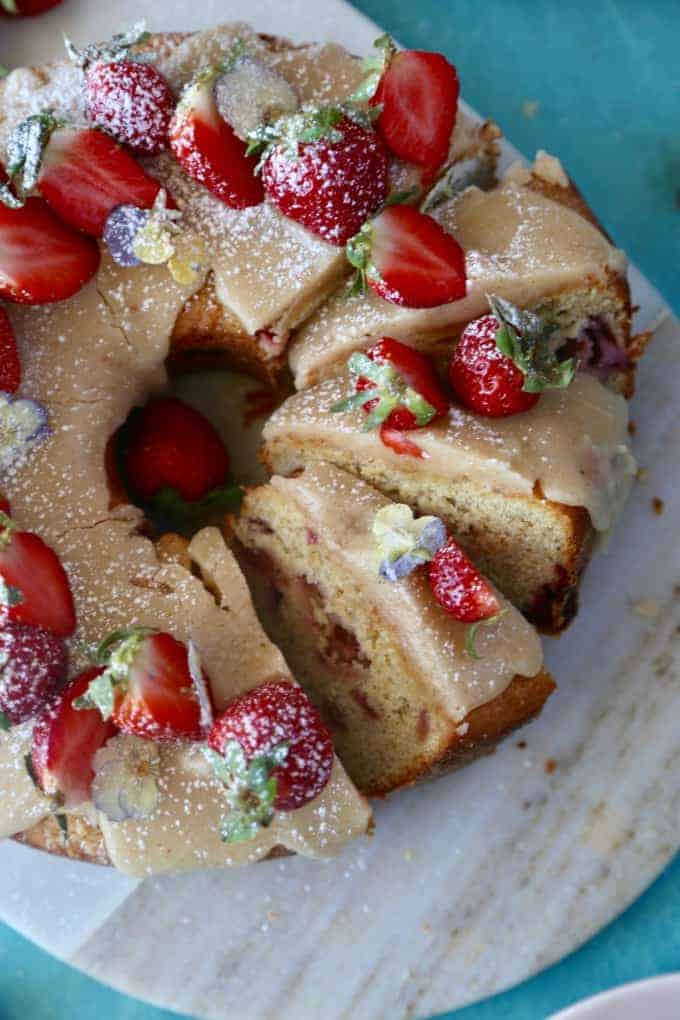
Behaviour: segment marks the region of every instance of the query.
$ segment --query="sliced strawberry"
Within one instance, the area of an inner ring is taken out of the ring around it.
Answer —
[[[74,807],[88,800],[94,775],[91,762],[97,750],[117,732],[112,721],[104,721],[97,709],[76,709],[73,703],[85,694],[90,684],[103,671],[92,667],[73,679],[36,722],[33,732],[31,759],[38,783],[45,793],[56,798],[63,806]]]
[[[167,82],[159,70],[150,64],[127,60],[120,60],[110,63],[97,61],[87,71],[85,77],[85,107],[88,118],[92,123],[135,151],[147,155],[159,153],[168,147],[170,125],[174,111],[175,102]]]
[[[15,725],[36,716],[59,689],[66,677],[68,662],[68,653],[63,639],[39,627],[9,622],[0,630],[0,661],[4,664],[0,673],[0,720],[3,715],[11,724]]]
[[[38,198],[29,198],[21,208],[12,209],[0,203],[0,298],[23,304],[41,304],[55,302],[69,298],[82,288],[96,273],[100,262],[99,248],[93,240],[74,231],[59,220],[51,211],[44,201]]]
[[[224,203],[234,208],[243,208],[262,203],[264,196],[262,183],[255,173],[257,158],[246,155],[247,144],[237,136],[232,128],[219,114],[215,96],[215,83],[223,71],[220,65],[200,72],[182,96],[170,125],[170,144],[173,153],[188,175],[203,185]]]
[[[60,4],[63,0],[0,0],[0,15],[17,16],[22,17],[39,15]]]
[[[14,332],[8,316],[4,309],[0,308],[0,391],[8,393],[15,393],[21,383],[21,367]]]
[[[120,730],[149,740],[166,741],[181,739],[198,740],[204,735],[199,697],[190,671],[187,647],[169,634],[155,632],[145,628],[131,628],[112,633],[99,647],[97,660],[108,668],[100,672],[98,683],[90,688],[83,703],[97,706],[105,718],[111,717]],[[203,674],[203,686],[209,691],[209,679]]]
[[[327,784],[332,770],[334,757],[332,738],[317,711],[303,690],[285,680],[276,680],[264,684],[235,699],[216,720],[208,736],[208,745],[220,755],[224,755],[230,740],[240,745],[248,761],[266,756],[282,745],[288,745],[283,762],[271,771],[271,776],[276,782],[274,808],[288,812],[299,808],[317,796]]]
[[[388,189],[388,168],[386,151],[380,138],[370,127],[364,126],[349,117],[339,108],[330,107],[305,112],[282,122],[282,141],[272,139],[273,147],[265,157],[262,169],[262,178],[267,195],[282,213],[332,244],[342,246],[359,230],[361,224],[386,200]]]
[[[207,419],[192,407],[173,397],[165,397],[150,401],[144,408],[136,410],[126,426],[125,441],[125,467],[127,479],[134,495],[143,501],[149,501],[162,488],[174,488],[184,499],[190,501],[200,499],[213,489],[224,484],[229,472],[229,455],[218,433]]]
[[[0,495],[0,513],[6,514],[7,516],[11,516],[11,508],[9,502],[4,496]]]
[[[500,417],[527,411],[537,403],[540,394],[523,391],[524,375],[511,359],[502,353],[497,346],[496,335],[501,325],[493,315],[486,315],[470,323],[463,331],[457,344],[449,365],[449,380],[454,393],[462,405],[483,416]]]
[[[401,430],[387,428],[383,425],[380,430],[380,437],[383,444],[399,455],[410,456],[423,459],[428,456],[423,449],[414,442]]]
[[[406,161],[422,166],[433,172],[448,158],[451,137],[456,123],[459,94],[459,83],[456,70],[442,54],[420,51],[396,52],[390,60],[369,103],[382,108],[375,126],[391,151]]]
[[[63,127],[53,131],[47,144],[38,178],[38,187],[43,197],[64,221],[80,230],[97,237],[102,235],[107,218],[116,206],[123,204],[146,209],[151,208],[161,187],[157,180],[146,173],[131,155],[101,130]]]
[[[435,598],[442,608],[457,620],[466,623],[474,623],[488,618],[498,613],[500,609],[500,600],[491,586],[477,570],[454,539],[450,538],[435,554],[429,566],[429,576]]]
[[[376,217],[364,224],[359,233],[350,239],[347,246],[348,260],[359,270],[358,284],[360,288],[365,282],[381,297],[392,303],[409,307],[433,307],[461,299],[466,293],[466,273],[464,252],[456,240],[442,228],[434,218],[408,205],[393,205],[386,208]]]
[[[40,626],[61,637],[69,637],[75,629],[76,622],[74,605],[68,578],[56,553],[36,534],[17,530],[17,526],[6,517],[0,526],[0,573],[6,588],[6,613],[9,620]]]

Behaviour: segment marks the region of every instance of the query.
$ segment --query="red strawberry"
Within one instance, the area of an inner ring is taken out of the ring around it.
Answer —
[[[380,430],[380,437],[383,444],[399,455],[411,456],[424,459],[427,455],[423,449],[405,435],[403,431],[394,429],[388,429],[383,425]]]
[[[134,412],[126,428],[125,441],[125,468],[128,482],[135,496],[146,503],[162,488],[173,488],[187,501],[198,500],[211,490],[224,484],[229,471],[229,457],[223,442],[210,422],[196,410],[173,396],[150,401],[145,407]]]
[[[0,390],[9,393],[15,393],[21,383],[21,369],[15,337],[8,315],[4,310],[0,307]]]
[[[3,496],[0,496],[0,513],[6,514],[7,516],[11,516],[11,510],[9,501]]]
[[[459,84],[456,70],[442,54],[420,51],[396,52],[389,61],[369,105],[383,107],[375,126],[391,151],[406,161],[422,166],[433,172],[447,159],[451,138],[456,122],[459,94]]]
[[[348,241],[347,255],[350,262],[359,272],[356,286],[360,289],[366,283],[381,297],[392,303],[409,307],[433,307],[461,299],[466,295],[466,274],[464,252],[456,240],[442,228],[434,218],[408,205],[393,205],[386,208],[377,216],[363,225],[360,231]]]
[[[265,755],[285,743],[288,747],[284,761],[270,773],[276,781],[276,794],[273,806],[279,810],[290,811],[301,807],[317,796],[328,783],[333,765],[334,755],[331,735],[305,693],[298,687],[285,680],[275,680],[264,684],[235,699],[216,720],[208,736],[208,745],[219,754],[224,754],[227,743],[232,740],[239,744],[248,760]]]
[[[448,412],[449,402],[441,387],[432,363],[424,356],[410,347],[392,338],[384,337],[364,354],[357,352],[350,357],[348,364],[349,373],[355,378],[356,394],[334,406],[333,411],[347,410],[360,405],[369,416],[365,426],[366,430],[380,425],[388,433],[415,429]]]
[[[74,231],[61,222],[40,198],[29,198],[21,208],[12,209],[0,203],[0,298],[23,304],[41,304],[59,301],[69,298],[84,286],[96,273],[100,262],[99,248],[93,240]]]
[[[223,70],[220,65],[200,72],[182,96],[170,125],[170,144],[173,153],[188,175],[203,185],[224,203],[234,208],[243,208],[261,203],[264,196],[262,183],[255,173],[257,159],[246,155],[246,144],[235,133],[232,128],[219,114],[215,96],[215,83]]]
[[[104,720],[96,709],[75,709],[73,702],[83,696],[91,683],[102,670],[90,668],[72,680],[51,705],[43,713],[34,726],[31,758],[36,777],[42,790],[50,796],[56,796],[61,803],[68,807],[75,806],[89,799],[93,777],[92,760],[97,750],[116,733],[114,723]]]
[[[477,570],[454,539],[450,538],[436,553],[429,566],[429,576],[435,598],[442,607],[457,620],[467,623],[474,623],[488,618],[498,613],[500,609],[500,602],[492,587]]]
[[[22,17],[39,15],[60,4],[63,0],[0,0],[0,15],[4,14],[10,16],[18,16]]]
[[[0,574],[5,584],[9,601],[6,607],[7,619],[42,627],[61,637],[69,637],[75,629],[76,622],[74,605],[68,578],[56,553],[36,534],[20,530],[8,517],[0,523]]]
[[[63,639],[39,627],[18,623],[6,623],[0,634],[0,661],[4,664],[0,673],[0,718],[4,716],[13,726],[37,715],[62,685],[67,673],[68,655]]]
[[[501,326],[494,315],[486,315],[470,323],[462,332],[449,365],[449,380],[455,395],[464,406],[484,416],[501,417],[529,410],[539,400],[539,394],[523,391],[524,375],[511,359],[499,351],[496,341],[496,335]]]
[[[110,715],[120,730],[149,740],[166,741],[179,739],[198,740],[203,736],[200,702],[189,668],[187,647],[169,634],[152,631],[146,628],[132,628],[112,633],[99,647],[97,659],[108,667],[104,694],[96,689],[91,689],[86,700],[88,704],[96,704],[106,718]],[[205,686],[209,686],[208,678],[204,675]]]
[[[112,63],[96,62],[87,69],[85,76],[85,107],[88,118],[92,123],[135,151],[144,154],[157,154],[168,147],[170,123],[174,112],[174,98],[164,77],[153,65],[129,60],[120,60]]]
[[[332,244],[342,246],[358,231],[362,223],[385,201],[388,191],[388,162],[383,143],[375,132],[351,119],[338,108],[331,107],[295,115],[283,123],[281,141],[275,141],[262,166],[262,178],[267,195],[282,213]]]

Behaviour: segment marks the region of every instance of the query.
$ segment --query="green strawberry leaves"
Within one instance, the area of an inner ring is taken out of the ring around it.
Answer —
[[[73,708],[80,710],[97,708],[104,720],[110,719],[114,711],[117,689],[126,685],[131,667],[140,648],[145,640],[156,632],[153,628],[143,627],[129,627],[115,630],[105,638],[95,650],[93,658],[95,663],[106,667],[102,673],[91,681],[85,694],[73,701]]]
[[[340,106],[322,106],[303,110],[297,113],[280,117],[272,123],[265,123],[249,134],[246,156],[260,155],[260,162],[255,170],[259,170],[273,148],[279,145],[289,158],[294,159],[298,156],[299,145],[313,143],[324,140],[334,143],[342,141],[343,133],[337,129],[337,125],[347,114]]]
[[[0,731],[9,731],[11,727],[10,721],[4,713],[0,712]]]
[[[374,97],[382,77],[397,50],[394,40],[388,34],[384,34],[375,40],[373,45],[376,52],[363,60],[362,67],[366,76],[349,98],[349,102],[360,104],[367,103]]]
[[[235,483],[220,486],[212,490],[199,500],[187,501],[175,489],[165,488],[158,491],[148,505],[149,514],[160,533],[174,531],[189,538],[207,524],[220,522],[226,514],[235,513],[239,510],[243,496],[243,489]]]
[[[393,365],[388,362],[375,362],[364,353],[354,352],[348,362],[348,370],[353,379],[365,378],[374,383],[374,386],[357,392],[332,406],[331,412],[336,413],[357,409],[372,401],[378,401],[368,415],[363,427],[363,431],[369,431],[381,425],[397,407],[405,408],[413,414],[419,427],[426,425],[436,416],[437,411],[424,397],[411,387]]]
[[[64,44],[70,60],[78,67],[84,70],[91,64],[99,61],[109,63],[120,61],[129,57],[129,51],[131,47],[145,43],[150,37],[150,33],[146,29],[145,21],[140,21],[127,30],[116,34],[106,43],[88,45],[81,50],[77,49],[69,38],[64,35]]]
[[[561,389],[571,385],[576,371],[576,358],[560,360],[556,351],[550,344],[552,326],[548,321],[533,312],[521,309],[499,296],[489,295],[488,299],[491,310],[501,326],[496,333],[496,344],[500,352],[511,359],[524,376],[523,391],[531,393],[539,393],[549,389]]]
[[[222,755],[207,746],[203,748],[204,755],[213,768],[216,776],[225,786],[225,794],[230,807],[229,813],[221,825],[221,839],[227,843],[236,843],[253,839],[261,828],[269,826],[273,818],[277,787],[276,779],[272,775],[273,771],[283,763],[288,755],[289,745],[284,742],[248,761],[241,745],[235,740],[228,740]]]
[[[10,137],[7,147],[7,174],[18,190],[19,196],[14,195],[5,184],[0,190],[0,200],[11,208],[17,208],[23,205],[23,200],[36,187],[45,150],[52,133],[60,124],[51,110],[44,110],[39,113],[31,115],[19,124]]]

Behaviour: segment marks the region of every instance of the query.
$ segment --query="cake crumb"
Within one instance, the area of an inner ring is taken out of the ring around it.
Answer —
[[[527,99],[522,102],[521,111],[523,116],[529,119],[535,118],[540,109],[540,101]]]
[[[629,435],[634,436],[637,431],[637,426],[635,422],[631,420],[628,424],[627,429]]]
[[[557,763],[554,759],[550,758],[546,760],[544,767],[546,774],[550,775],[555,771],[557,767]]]
[[[528,743],[524,740],[519,740],[516,745],[518,749],[526,749]]]
[[[638,600],[632,604],[631,609],[634,614],[642,618],[653,619],[659,616],[661,609],[661,605],[657,599],[649,597],[645,597]]]
[[[658,497],[654,497],[651,501],[651,506],[653,513],[659,516],[663,514],[665,507],[664,500]]]

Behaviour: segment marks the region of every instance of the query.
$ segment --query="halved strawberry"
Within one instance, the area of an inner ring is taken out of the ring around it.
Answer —
[[[157,180],[146,173],[133,157],[110,136],[99,130],[64,126],[47,111],[30,116],[18,126],[8,144],[7,172],[22,195],[27,195],[35,186],[61,219],[75,228],[98,237],[102,235],[107,218],[116,206],[124,204],[146,209],[152,206],[161,186]]]
[[[426,357],[412,348],[392,338],[384,337],[364,353],[356,352],[349,358],[348,369],[355,382],[355,394],[333,407],[332,411],[341,411],[360,406],[368,415],[364,430],[380,426],[388,432],[417,429],[448,412],[449,401],[440,384],[433,365]]]
[[[332,738],[316,709],[302,690],[288,681],[282,679],[268,682],[235,699],[216,720],[208,736],[208,744],[219,755],[229,754],[232,741],[240,748],[249,764],[259,757],[270,778],[275,781],[273,805],[277,810],[290,811],[301,807],[317,796],[327,784],[332,770],[334,757]],[[280,757],[279,764],[275,764],[277,750]],[[247,785],[247,773],[240,778]],[[273,755],[273,760],[267,765],[267,758]]]
[[[203,185],[224,203],[234,208],[243,208],[262,203],[264,196],[262,183],[255,173],[257,159],[246,154],[246,143],[239,138],[229,124],[219,114],[215,94],[215,84],[224,70],[222,64],[201,70],[185,91],[175,111],[170,127],[170,144],[173,154],[189,176]]]
[[[262,166],[262,178],[267,195],[282,213],[332,244],[342,246],[386,199],[388,190],[388,170],[387,157],[382,141],[372,128],[351,118],[340,108],[328,107],[296,114],[263,131],[260,144],[268,145]]]
[[[7,622],[0,631],[0,723],[3,715],[13,726],[37,715],[61,686],[66,676],[68,664],[68,653],[63,639],[39,627],[18,623]]]
[[[7,619],[40,626],[61,637],[68,637],[74,632],[76,624],[75,610],[68,578],[56,553],[37,534],[18,530],[18,526],[6,515],[0,521],[0,576],[4,582],[5,593],[4,604]]]
[[[96,709],[83,710],[74,708],[74,702],[82,697],[101,670],[92,667],[74,678],[38,719],[33,730],[31,761],[38,783],[43,791],[63,806],[73,807],[88,800],[94,775],[92,761],[97,750],[117,732],[112,721],[105,721]]]
[[[4,309],[0,308],[0,391],[8,393],[15,393],[21,383],[21,367],[14,332],[8,316]]]
[[[364,224],[359,232],[347,242],[347,258],[358,271],[357,278],[352,290],[360,290],[367,284],[381,297],[392,303],[409,307],[432,307],[458,300],[465,296],[467,283],[464,252],[456,240],[442,228],[434,218],[409,205],[392,205]]]
[[[59,220],[41,198],[29,198],[21,208],[9,208],[0,201],[0,298],[23,304],[42,304],[65,300],[81,289],[97,272],[100,261],[99,247],[92,239],[76,232]]]
[[[119,730],[150,740],[167,741],[180,739],[199,740],[204,735],[199,698],[190,670],[187,646],[169,634],[144,628],[130,628],[115,632],[103,641],[97,653],[97,661],[105,666],[80,703],[84,706],[96,705],[105,718],[112,718]],[[203,674],[204,686],[209,690],[209,680]]]
[[[406,161],[422,166],[432,173],[446,160],[456,121],[460,88],[456,70],[442,54],[415,50],[397,52],[384,37],[375,43],[384,53],[384,69],[374,93],[369,99],[369,106],[382,108],[375,126],[391,151]]]
[[[383,444],[398,454],[404,456],[411,456],[424,459],[427,455],[423,449],[414,442],[401,430],[387,428],[383,425],[380,430],[380,437]]]
[[[474,623],[495,616],[500,611],[500,601],[492,587],[477,570],[453,538],[449,539],[435,554],[429,565],[429,576],[435,598],[442,608],[457,620],[466,623]]]

